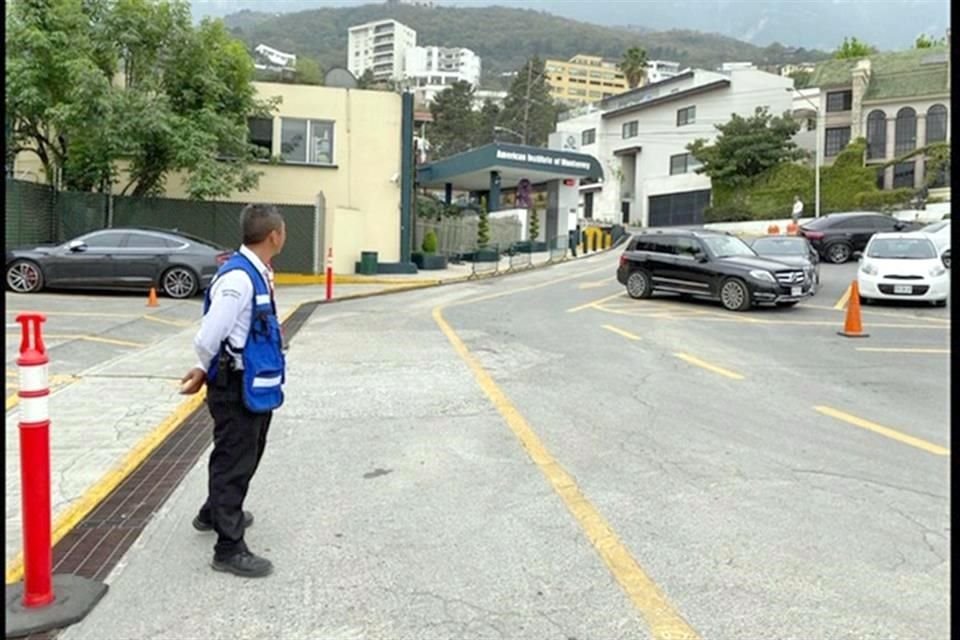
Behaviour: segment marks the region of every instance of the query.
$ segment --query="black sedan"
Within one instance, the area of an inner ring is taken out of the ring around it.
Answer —
[[[818,288],[820,283],[820,261],[818,253],[805,238],[796,236],[764,236],[751,241],[751,247],[758,255],[772,259],[782,263],[803,269],[808,279],[812,280]]]
[[[6,251],[6,281],[8,289],[18,293],[33,293],[45,288],[148,290],[152,287],[173,298],[189,298],[208,287],[219,266],[228,258],[231,252],[211,242],[180,232],[138,228],[113,228],[91,232],[60,245],[12,249]]]
[[[800,227],[799,234],[807,239],[823,259],[835,264],[842,264],[854,257],[854,253],[863,251],[873,234],[878,232],[911,231],[918,229],[916,224],[896,219],[891,216],[874,212],[846,212],[830,214],[813,220]]]

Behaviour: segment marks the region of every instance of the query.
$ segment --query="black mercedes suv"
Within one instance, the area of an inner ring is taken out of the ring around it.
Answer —
[[[632,237],[620,259],[617,277],[632,298],[649,298],[655,290],[719,300],[726,309],[733,311],[745,311],[758,302],[790,306],[813,294],[813,281],[803,269],[758,256],[751,247],[734,235],[703,230],[680,230],[668,229],[643,232]]]

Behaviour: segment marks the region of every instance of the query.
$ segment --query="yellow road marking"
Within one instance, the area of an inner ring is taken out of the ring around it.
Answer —
[[[141,315],[142,319],[163,324],[179,327],[188,327],[195,323],[192,322],[180,320],[173,320],[150,315]]]
[[[743,380],[744,376],[729,370],[713,365],[686,353],[676,352],[674,356],[691,364],[713,372],[728,378],[736,380]]]
[[[922,316],[918,316],[905,313],[887,312],[878,311],[870,308],[866,309],[861,308],[861,313],[865,314],[913,320],[920,320],[929,322],[950,324],[950,320],[942,318],[937,318]],[[844,311],[843,307],[839,309],[832,307],[803,303],[803,308],[835,311]]]
[[[78,379],[77,376],[61,374],[50,375],[48,379],[48,384],[51,386],[69,383]],[[9,411],[19,403],[19,397],[16,393],[5,398],[5,411]],[[20,386],[15,382],[8,381],[6,386],[9,388],[17,388]]]
[[[478,384],[523,446],[531,460],[539,469],[584,531],[611,573],[640,612],[656,640],[698,640],[699,636],[666,598],[658,587],[639,565],[597,509],[585,497],[574,480],[549,452],[522,415],[442,316],[442,307],[433,308],[433,318],[457,353],[473,373]]]
[[[582,283],[578,285],[578,289],[583,290],[597,288],[601,287],[615,280],[612,278],[607,278],[599,281]]]
[[[472,304],[477,302],[484,301],[518,293],[537,289],[580,278],[593,273],[610,269],[609,265],[600,267],[533,285],[511,289],[491,294],[449,303],[445,307],[456,306],[469,303]]]
[[[852,290],[852,283],[846,289],[842,296],[838,300],[835,304],[833,308],[836,310],[841,310],[845,309],[850,297]]]
[[[566,310],[569,313],[574,313],[589,308],[600,308],[599,306],[608,301],[625,296],[626,294],[622,291],[615,294],[574,307]]]
[[[195,410],[203,403],[206,393],[205,388],[179,405],[176,410],[139,442],[114,469],[109,472],[57,517],[53,523],[51,545],[54,546],[68,533],[149,456],[166,438],[175,429]],[[16,583],[23,577],[23,559],[21,551],[12,560],[6,571],[6,584]]]
[[[827,406],[815,406],[814,409],[820,413],[887,437],[936,455],[946,456],[950,455],[949,449],[872,422]]]
[[[937,348],[877,348],[857,348],[856,351],[873,352],[906,353],[933,354],[949,354],[951,349]]]
[[[608,324],[603,324],[602,328],[622,336],[628,339],[638,341],[642,338],[631,333]]]
[[[52,339],[77,340],[88,341],[130,347],[143,347],[147,344],[98,336],[78,334],[49,334],[45,333],[42,337]],[[9,337],[13,335],[19,336],[19,334],[7,334]]]
[[[99,312],[83,312],[61,311],[40,311],[43,315],[48,316],[81,317],[123,318],[136,318],[140,314]],[[31,311],[21,310],[7,310],[7,314],[32,313],[36,310]]]
[[[19,401],[19,397],[17,394],[13,394],[13,395],[6,397],[5,407],[5,411],[8,411],[17,405]]]

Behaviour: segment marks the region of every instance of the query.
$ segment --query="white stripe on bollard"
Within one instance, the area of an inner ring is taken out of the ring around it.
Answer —
[[[49,419],[48,401],[49,397],[45,395],[36,397],[25,397],[21,398],[19,403],[20,411],[20,422],[30,424],[43,422]]]
[[[19,368],[19,387],[20,391],[33,392],[48,389],[48,364],[27,366],[21,365]]]

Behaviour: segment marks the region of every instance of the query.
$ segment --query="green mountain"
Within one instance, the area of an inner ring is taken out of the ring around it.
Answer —
[[[284,14],[243,11],[226,16],[225,21],[235,35],[252,47],[262,43],[283,51],[314,58],[326,69],[336,66],[346,67],[347,31],[350,26],[377,20],[393,18],[416,30],[418,45],[464,46],[481,55],[486,85],[493,86],[497,74],[520,68],[528,57],[567,59],[579,53],[598,55],[617,61],[629,46],[644,46],[650,59],[674,60],[684,65],[711,69],[726,61],[747,61],[767,65],[813,61],[830,57],[826,52],[787,47],[777,44],[760,47],[725,36],[685,30],[648,32],[583,23],[534,10],[499,7],[426,7],[378,4],[346,7],[334,7]],[[642,11],[631,20],[642,21]]]

